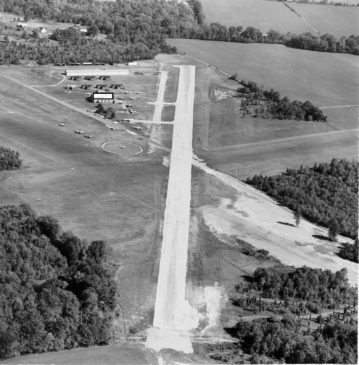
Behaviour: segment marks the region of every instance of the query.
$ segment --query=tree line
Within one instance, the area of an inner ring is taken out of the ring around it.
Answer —
[[[358,238],[356,238],[354,243],[353,244],[346,242],[342,243],[339,249],[339,253],[338,254],[341,258],[357,263],[359,263],[359,243]]]
[[[32,60],[41,65],[52,63],[80,63],[85,62],[114,64],[113,63],[129,62],[140,59],[152,59],[160,52],[164,52],[169,53],[175,51],[166,45],[151,48],[147,45],[143,43],[131,43],[125,44],[88,38],[83,38],[80,43],[73,43],[59,41],[56,45],[47,39],[37,39],[21,43],[14,41],[0,43],[0,64],[19,64],[21,60]]]
[[[237,90],[236,96],[241,99],[241,110],[244,116],[249,114],[255,117],[260,117],[265,119],[270,118],[284,120],[294,120],[317,121],[325,122],[327,118],[319,108],[315,106],[309,101],[301,102],[296,100],[292,101],[287,97],[281,97],[280,93],[272,89],[268,90],[264,90],[253,81],[238,80],[241,85]],[[230,78],[237,80],[237,74]]]
[[[58,222],[49,216],[39,216],[27,205],[0,207],[0,358],[4,359],[18,355],[75,348],[73,347],[107,344],[111,337],[111,329],[116,303],[117,291],[109,261],[110,250],[104,241],[94,241],[88,244],[69,232],[63,232]]]
[[[22,159],[21,161],[19,153],[18,151],[14,151],[9,148],[7,148],[0,146],[0,171],[9,170],[13,170],[18,169],[20,168],[22,164]]]
[[[315,330],[306,332],[301,330],[301,321],[289,315],[285,315],[280,319],[269,318],[256,320],[252,322],[239,321],[234,327],[227,330],[230,334],[238,339],[239,343],[238,347],[248,354],[252,354],[251,359],[251,363],[255,364],[262,363],[261,356],[269,357],[276,362],[280,362],[296,364],[309,363],[313,364],[334,363],[338,364],[343,363],[357,363],[357,325],[354,320],[352,324],[333,321],[319,327]]]
[[[331,34],[327,33],[323,35],[314,35],[308,32],[300,34],[287,33],[285,34],[272,29],[264,33],[255,27],[249,26],[245,28],[241,26],[225,26],[219,23],[211,23],[213,24],[187,29],[186,38],[206,40],[243,43],[255,43],[278,44],[282,44],[288,47],[314,51],[325,52],[347,53],[355,55],[359,55],[359,36],[355,35],[345,36],[338,38]]]
[[[304,167],[302,166],[298,169],[289,169],[285,172],[274,176],[267,176],[257,175],[246,180],[247,183],[261,190],[277,200],[281,204],[295,211],[299,210],[304,217],[313,222],[330,228],[330,238],[335,239],[336,234],[342,234],[351,238],[357,237],[358,227],[358,213],[357,209],[358,193],[358,164],[354,161],[340,160],[334,159],[329,163],[324,163],[316,164],[312,167]]]
[[[306,301],[308,310],[314,309],[317,314],[321,310],[326,308],[333,309],[342,304],[353,304],[357,296],[357,291],[348,284],[346,268],[334,273],[329,270],[315,269],[307,267],[302,267],[289,271],[280,271],[276,269],[259,268],[255,270],[253,277],[249,285],[249,289],[253,289],[259,291],[264,298],[270,298],[284,300]]]
[[[221,362],[234,363],[289,363],[357,363],[357,288],[349,286],[345,269],[334,273],[328,270],[315,269],[306,267],[297,268],[287,267],[258,268],[252,276],[246,277],[246,288],[242,283],[236,286],[236,293],[242,295],[231,298],[233,304],[241,309],[242,313],[252,312],[254,300],[261,305],[259,311],[264,318],[250,320],[239,317],[236,325],[225,329],[228,333],[240,342],[225,347],[215,344],[208,347],[210,357]],[[318,313],[327,308],[334,309],[341,305],[346,305],[343,313],[304,317],[300,315],[309,311]],[[295,302],[298,308],[305,308],[297,313],[293,310]],[[276,315],[268,314],[273,308]],[[256,301],[258,294],[260,299]]]

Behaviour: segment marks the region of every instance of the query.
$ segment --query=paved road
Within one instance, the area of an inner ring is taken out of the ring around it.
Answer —
[[[153,327],[164,329],[184,331],[197,327],[197,318],[196,313],[185,299],[187,264],[187,257],[189,234],[191,190],[192,144],[194,95],[195,91],[195,66],[179,66],[180,70],[177,105],[175,115],[169,177],[164,222],[162,248]]]

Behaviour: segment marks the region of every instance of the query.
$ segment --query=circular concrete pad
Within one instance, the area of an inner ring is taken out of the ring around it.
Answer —
[[[112,142],[107,142],[103,144],[102,144],[101,148],[107,152],[123,156],[130,156],[137,155],[143,152],[143,148],[140,145],[132,143],[120,141],[110,141]]]

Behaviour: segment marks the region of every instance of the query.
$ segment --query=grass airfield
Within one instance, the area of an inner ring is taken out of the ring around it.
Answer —
[[[122,305],[130,322],[141,322],[150,310],[156,284],[156,259],[159,242],[158,237],[159,218],[162,210],[162,196],[165,192],[168,169],[162,165],[163,152],[159,150],[149,151],[147,142],[140,133],[135,133],[129,125],[120,126],[115,130],[110,130],[102,120],[96,120],[41,95],[2,77],[2,72],[9,75],[9,69],[0,70],[1,87],[0,92],[3,102],[0,109],[0,145],[9,147],[20,152],[24,164],[21,170],[1,173],[0,198],[3,205],[27,203],[41,215],[50,215],[58,219],[64,230],[70,230],[75,234],[88,241],[102,239],[107,241],[114,249],[113,261],[119,269],[117,275],[120,287]],[[34,75],[31,69],[17,67],[12,75],[21,76],[21,80],[28,85],[41,85],[41,72]],[[100,147],[106,142],[110,143],[118,140],[127,147],[125,151],[139,151],[134,146],[140,146],[143,152],[139,154],[123,154],[122,150],[115,149],[115,153],[106,152]],[[94,136],[90,139],[74,133],[74,129],[80,129]],[[45,74],[44,85],[59,79]],[[59,122],[64,123],[64,127],[58,126]]]
[[[91,117],[1,76],[9,74],[27,85],[34,85],[48,95],[77,107],[81,105],[56,94],[47,85],[59,83],[62,77],[50,68],[33,69],[20,66],[0,69],[2,105],[0,109],[0,144],[18,150],[25,162],[22,170],[1,173],[0,198],[3,204],[29,203],[39,214],[49,214],[58,219],[65,230],[70,230],[86,240],[105,239],[115,250],[114,261],[118,267],[117,278],[120,287],[121,303],[128,328],[134,331],[142,330],[152,323],[153,310],[168,170],[163,163],[171,145],[172,129],[170,125],[143,124],[140,132],[134,132],[128,124],[120,124],[114,131],[108,128],[111,122]],[[316,161],[327,161],[334,157],[355,157],[356,133],[352,132],[353,126],[347,121],[336,127],[295,122],[247,120],[237,120],[235,106],[227,107],[228,100],[213,101],[212,91],[219,88],[234,90],[236,85],[214,69],[185,56],[159,55],[156,60],[170,73],[174,64],[196,64],[196,90],[194,116],[194,151],[208,162],[209,166],[242,179],[260,172],[269,174]],[[221,206],[222,198],[235,198],[237,193],[230,184],[225,185],[197,168],[192,169],[192,208],[189,257],[189,279],[194,294],[196,285],[211,285],[217,281],[228,290],[240,281],[242,275],[250,275],[257,267],[282,265],[275,259],[265,261],[243,255],[236,239],[238,226],[248,224],[239,207]],[[127,360],[127,347],[115,347],[114,353],[109,347],[71,350],[54,355],[48,354],[17,358],[17,362],[65,363],[78,362],[75,354],[95,363],[100,355],[116,358],[117,363],[154,363],[135,348],[131,359]],[[120,155],[106,152],[100,148],[106,142],[110,143],[119,140],[124,144],[140,145],[144,152],[137,155]],[[259,248],[265,240],[265,233],[250,221],[245,239],[251,242],[251,231]],[[166,102],[176,101],[176,87],[179,74],[175,71],[169,75]],[[223,209],[228,220],[225,232],[212,229]],[[275,239],[290,233],[284,224],[275,227]],[[94,135],[91,140],[72,132],[78,128]],[[233,224],[233,214],[238,214],[240,224]],[[249,202],[245,213],[252,214]],[[171,115],[172,111],[164,110],[162,115]],[[286,85],[296,91],[287,79]],[[59,121],[65,123],[64,128],[58,125]],[[336,101],[342,91],[337,90]],[[331,247],[330,252],[334,255],[335,248]]]

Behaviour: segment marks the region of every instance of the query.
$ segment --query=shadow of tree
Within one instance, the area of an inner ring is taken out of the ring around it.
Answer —
[[[288,226],[295,227],[296,227],[294,224],[286,222],[278,221],[277,223]]]

